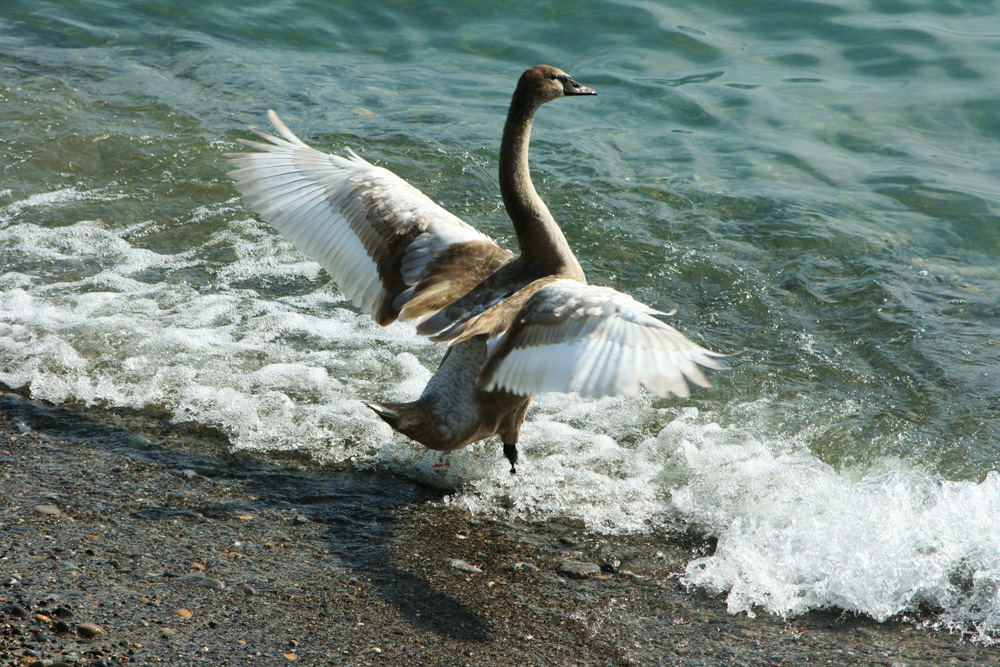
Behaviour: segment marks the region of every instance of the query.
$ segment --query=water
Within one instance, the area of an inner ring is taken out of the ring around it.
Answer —
[[[454,489],[450,499],[480,514],[577,518],[596,530],[625,535],[690,529],[718,539],[715,554],[691,561],[684,578],[692,585],[725,592],[732,612],[784,614],[831,606],[882,620],[922,611],[931,626],[961,630],[986,643],[1000,639],[1000,384],[1000,74],[1000,12],[990,2],[523,2],[498,10],[481,3],[281,2],[70,3],[4,0],[0,22],[0,383],[48,401],[157,410],[224,430],[239,451],[300,450],[321,461],[345,460]],[[446,207],[509,246],[514,237],[500,205],[494,167],[503,115],[519,71],[542,62],[560,66],[601,95],[543,107],[535,125],[532,164],[536,185],[569,237],[592,281],[621,289],[659,309],[679,309],[671,322],[706,347],[740,354],[690,399],[538,397],[523,431],[523,465],[512,479],[494,441],[445,456],[396,437],[359,399],[412,399],[443,352],[400,323],[382,330],[345,303],[323,272],[245,210],[226,178],[224,155],[273,106],[299,135],[331,151],[347,145],[410,180]]]

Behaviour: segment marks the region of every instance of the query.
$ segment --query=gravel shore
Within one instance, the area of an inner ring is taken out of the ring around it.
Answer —
[[[386,473],[357,470],[349,465],[319,466],[298,457],[231,455],[221,434],[193,425],[172,425],[154,416],[48,406],[11,394],[0,395],[0,665],[285,665],[606,666],[615,665],[856,665],[894,667],[1000,662],[1000,652],[902,622],[876,623],[835,612],[792,618],[729,616],[723,600],[683,588],[675,576],[702,545],[682,536],[665,541],[603,536],[561,523],[531,524],[474,518],[445,502],[443,493]]]

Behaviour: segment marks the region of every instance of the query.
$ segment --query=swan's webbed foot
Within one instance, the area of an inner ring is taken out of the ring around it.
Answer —
[[[504,455],[511,465],[510,474],[516,474],[516,468],[515,466],[518,459],[518,452],[516,443],[511,444],[503,443],[503,451]]]

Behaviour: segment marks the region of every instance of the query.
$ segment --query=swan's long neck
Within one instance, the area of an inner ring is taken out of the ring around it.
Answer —
[[[529,172],[529,144],[532,121],[538,106],[533,100],[524,99],[515,92],[508,114],[501,143],[499,158],[499,184],[506,210],[513,223],[521,253],[520,261],[526,264],[544,268],[552,273],[584,281],[584,274],[567,241],[545,204],[535,190]]]

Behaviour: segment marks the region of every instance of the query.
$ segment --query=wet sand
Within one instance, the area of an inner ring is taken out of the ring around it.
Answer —
[[[447,503],[443,493],[387,473],[357,470],[349,465],[319,466],[295,456],[232,455],[222,434],[194,425],[175,425],[154,416],[47,406],[9,393],[0,398],[0,665],[118,665],[542,665],[806,665],[925,666],[1000,663],[1000,651],[899,621],[881,624],[833,611],[792,618],[729,616],[723,599],[683,588],[676,576],[695,553],[710,546],[685,535],[618,538],[590,533],[579,526],[558,523],[532,524],[475,518]],[[566,560],[592,564],[587,572],[570,573]],[[99,634],[85,639],[89,624],[98,626]]]

